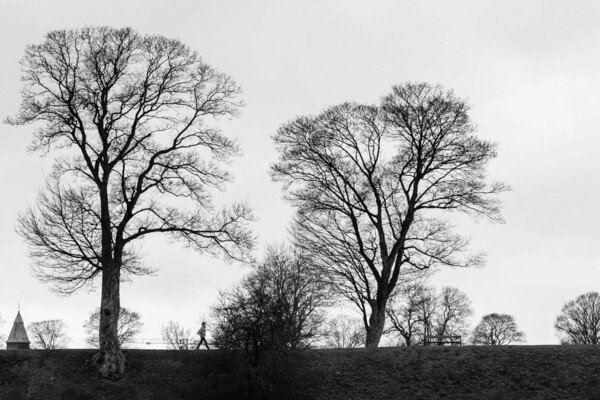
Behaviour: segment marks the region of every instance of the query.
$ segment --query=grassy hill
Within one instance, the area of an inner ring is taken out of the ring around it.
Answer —
[[[324,350],[312,350],[284,355],[270,354],[260,372],[250,370],[238,355],[221,351],[176,351],[130,350],[125,353],[128,361],[127,377],[116,382],[99,379],[90,361],[94,350],[16,351],[0,351],[0,400],[38,399],[42,400],[102,399],[106,400],[119,399],[242,399],[268,392],[271,399],[589,399],[600,398],[600,346],[526,346],[480,347],[465,346],[461,347],[436,347]]]

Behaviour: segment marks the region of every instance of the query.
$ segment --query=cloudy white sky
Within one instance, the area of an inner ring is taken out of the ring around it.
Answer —
[[[20,99],[19,61],[27,44],[40,43],[47,31],[91,25],[130,26],[142,33],[153,33],[179,39],[200,53],[206,62],[231,75],[242,86],[245,105],[241,118],[221,124],[226,134],[238,138],[244,154],[231,165],[236,179],[222,199],[248,200],[259,219],[254,226],[260,245],[284,239],[291,211],[281,198],[281,189],[266,174],[276,155],[270,137],[281,124],[298,115],[311,114],[344,101],[375,103],[395,84],[413,80],[438,83],[470,101],[480,136],[498,143],[499,155],[490,167],[490,177],[510,184],[514,191],[502,195],[505,225],[457,218],[457,230],[471,237],[474,249],[488,252],[486,268],[442,271],[433,278],[433,284],[456,286],[468,295],[476,312],[472,326],[487,312],[512,313],[531,344],[557,344],[553,322],[563,303],[585,292],[600,289],[600,187],[600,129],[597,124],[600,101],[600,3],[593,1],[359,1],[350,0],[262,1],[74,1],[0,0],[0,118],[16,113]],[[14,230],[16,216],[34,200],[50,162],[26,151],[32,128],[0,125],[0,314],[7,322],[0,330],[7,335],[19,302],[25,323],[61,317],[69,326],[72,347],[83,347],[83,322],[99,304],[99,293],[84,291],[70,297],[58,297],[31,276],[26,247]],[[196,330],[220,288],[236,283],[246,268],[200,256],[176,245],[154,239],[146,243],[147,263],[159,269],[157,276],[139,278],[121,287],[122,305],[140,313],[145,326],[141,337],[159,338],[161,325],[172,319]]]

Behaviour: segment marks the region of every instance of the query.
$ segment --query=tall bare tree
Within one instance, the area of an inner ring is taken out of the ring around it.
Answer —
[[[508,189],[506,185],[496,182],[489,183],[485,171],[488,162],[496,156],[495,145],[476,137],[468,115],[469,105],[449,91],[424,83],[393,86],[391,94],[383,98],[380,106],[347,103],[327,109],[319,115],[299,117],[281,126],[273,138],[281,157],[272,167],[273,178],[284,183],[287,198],[298,212],[292,231],[297,241],[330,278],[332,285],[356,305],[362,313],[367,336],[366,346],[377,346],[384,328],[386,306],[398,283],[416,271],[443,265],[466,267],[483,263],[482,256],[465,256],[467,240],[452,233],[449,223],[440,219],[444,211],[455,210],[500,221],[499,204],[494,195]]]
[[[33,322],[27,327],[28,335],[31,339],[33,348],[44,349],[58,349],[65,348],[69,340],[70,340],[65,331],[67,325],[61,320],[46,320],[38,322]]]
[[[136,335],[138,335],[143,325],[139,313],[135,312],[121,306],[119,313],[117,336],[119,347],[124,347],[128,344],[134,341]],[[96,348],[100,348],[99,331],[101,317],[100,310],[99,308],[90,314],[89,319],[84,324],[86,335],[85,342]]]
[[[89,27],[77,30],[59,30],[48,33],[43,43],[27,46],[22,63],[24,85],[20,112],[5,121],[16,126],[38,122],[31,149],[44,153],[53,151],[57,158],[46,188],[40,195],[37,204],[20,217],[18,230],[28,243],[37,275],[42,281],[52,283],[56,291],[69,294],[97,279],[101,279],[100,351],[95,358],[102,376],[118,378],[125,370],[123,353],[119,349],[118,330],[120,282],[125,276],[148,273],[142,263],[137,240],[153,234],[163,233],[199,251],[232,259],[243,259],[253,240],[246,225],[251,216],[247,205],[238,204],[218,210],[212,203],[211,189],[221,189],[232,177],[221,165],[239,152],[236,143],[219,132],[212,122],[221,117],[235,116],[241,103],[235,99],[241,90],[230,77],[217,71],[201,60],[197,53],[178,41],[155,35],[141,35],[129,28]]]
[[[163,340],[167,345],[168,348],[178,350],[182,350],[186,348],[181,345],[185,342],[190,342],[191,333],[190,329],[187,329],[177,322],[172,320],[170,320],[168,324],[162,326],[161,331],[161,335]]]
[[[579,296],[574,300],[565,303],[556,319],[555,328],[563,344],[600,344],[600,294],[597,292],[589,292]]]
[[[484,316],[478,325],[473,330],[471,340],[473,344],[482,345],[507,345],[516,342],[525,342],[525,334],[521,331],[519,331],[513,316],[513,315],[492,313]]]

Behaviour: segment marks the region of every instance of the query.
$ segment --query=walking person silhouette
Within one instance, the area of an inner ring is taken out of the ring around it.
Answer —
[[[205,322],[202,322],[201,327],[198,331],[197,333],[200,337],[200,340],[197,345],[196,350],[198,350],[201,344],[204,343],[204,346],[205,344],[207,350],[211,350],[210,349],[206,340],[206,326]]]

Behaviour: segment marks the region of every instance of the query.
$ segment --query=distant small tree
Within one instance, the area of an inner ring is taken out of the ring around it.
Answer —
[[[597,292],[589,292],[579,296],[574,300],[565,303],[556,319],[555,328],[562,344],[600,344],[600,294]]]
[[[437,298],[438,308],[435,317],[435,326],[434,331],[436,335],[461,335],[467,332],[467,320],[473,313],[470,301],[465,293],[456,288],[450,287],[443,287],[440,292]]]
[[[360,320],[355,318],[351,318],[343,314],[340,314],[329,320],[325,329],[325,346],[329,348],[352,348],[363,347],[366,339],[366,333]]]
[[[65,348],[69,340],[70,340],[65,331],[67,325],[61,320],[45,320],[38,322],[33,322],[28,326],[27,330],[29,337],[32,342],[32,347],[38,349],[58,349]]]
[[[399,334],[402,344],[409,346],[425,343],[425,335],[465,335],[467,331],[467,320],[473,313],[468,296],[457,288],[443,287],[438,294],[434,288],[425,286],[421,284],[415,284],[404,289],[400,295],[393,298],[388,308],[387,312],[391,326],[385,332]]]
[[[125,308],[121,307],[118,320],[118,339],[119,347],[123,347],[134,340],[134,338],[140,331],[143,324],[140,320],[141,318],[138,313]],[[100,309],[98,308],[93,312],[91,313],[89,319],[84,324],[87,336],[85,340],[89,344],[94,347],[98,348],[100,347],[98,334],[100,321]]]
[[[473,331],[471,340],[473,344],[480,345],[505,345],[516,342],[525,342],[525,335],[523,332],[518,330],[516,323],[512,315],[492,313],[484,316],[479,324],[475,328]]]
[[[425,327],[424,321],[428,320],[431,301],[431,297],[423,285],[417,284],[408,286],[401,294],[393,297],[388,306],[387,313],[389,320],[390,326],[385,332],[386,334],[393,333],[400,337],[399,345],[411,346],[423,342]]]
[[[178,350],[182,350],[186,348],[183,345],[184,342],[189,342],[191,337],[191,333],[190,329],[186,329],[176,321],[171,320],[166,326],[163,325],[161,329],[161,334],[162,338],[167,344],[167,348]]]
[[[433,334],[433,326],[438,305],[436,293],[434,287],[422,287],[418,296],[420,297],[417,303],[417,310],[422,329],[423,336],[421,338],[421,342],[425,344],[425,336]]]

